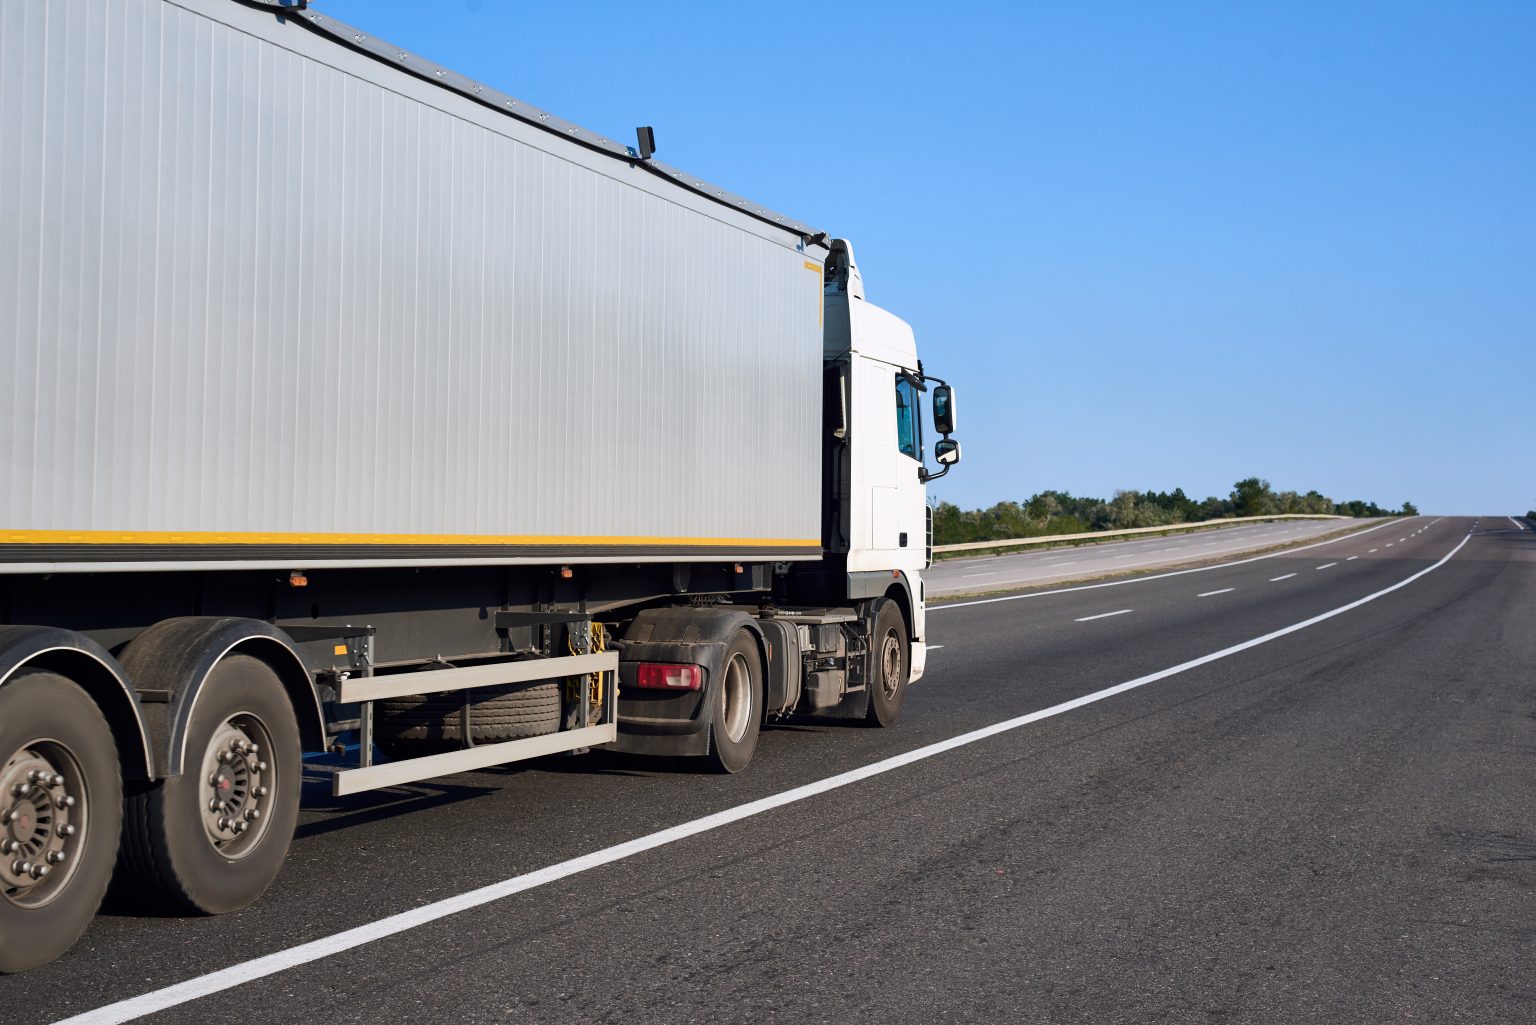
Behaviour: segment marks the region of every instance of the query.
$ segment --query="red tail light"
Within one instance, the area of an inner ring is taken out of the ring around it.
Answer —
[[[702,686],[702,668],[695,664],[641,663],[637,665],[636,684],[639,688],[682,690],[699,690]]]

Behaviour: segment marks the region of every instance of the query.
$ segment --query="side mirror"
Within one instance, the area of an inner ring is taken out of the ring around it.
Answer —
[[[948,435],[954,433],[956,428],[955,399],[952,387],[946,384],[935,386],[932,396],[933,419],[936,432],[941,435]]]
[[[950,438],[943,438],[935,443],[934,450],[935,459],[940,465],[948,467],[957,464],[961,458],[961,450],[960,443]]]

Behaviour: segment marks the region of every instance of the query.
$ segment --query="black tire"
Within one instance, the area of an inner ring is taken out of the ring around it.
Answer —
[[[745,630],[739,630],[725,652],[717,679],[711,680],[708,700],[712,703],[708,763],[715,772],[735,773],[745,769],[754,754],[763,716],[764,676],[759,649],[754,638]]]
[[[262,895],[280,870],[290,845],[296,823],[302,780],[302,753],[295,713],[280,679],[264,661],[237,653],[217,663],[197,696],[187,734],[183,774],[134,791],[126,801],[121,864],[127,882],[187,911],[218,915],[247,907]],[[257,748],[249,752],[235,752],[241,736]],[[230,822],[227,829],[205,821],[205,814]],[[211,799],[224,802],[216,813],[208,806]]]
[[[469,692],[471,700],[471,740],[479,745],[546,735],[560,729],[562,705],[561,683],[552,682],[479,688]],[[434,747],[458,747],[463,742],[462,713],[464,695],[461,691],[424,695],[417,695],[380,702],[376,728],[378,743],[387,751],[409,752]]]
[[[898,605],[889,599],[883,599],[876,612],[872,640],[871,664],[872,676],[869,685],[869,703],[865,721],[879,727],[891,727],[898,721],[906,692],[910,670],[910,643],[904,618]]]
[[[78,685],[50,672],[25,671],[0,688],[0,775],[6,779],[0,797],[0,818],[18,817],[0,824],[0,837],[9,847],[3,855],[9,872],[19,856],[32,852],[63,855],[42,878],[18,886],[9,878],[0,879],[0,973],[23,971],[54,960],[75,944],[91,922],[111,880],[121,828],[122,808],[121,774],[112,732],[97,706]],[[45,763],[64,780],[18,796],[13,789]],[[47,796],[48,804],[33,803]],[[74,804],[60,808],[66,798]]]

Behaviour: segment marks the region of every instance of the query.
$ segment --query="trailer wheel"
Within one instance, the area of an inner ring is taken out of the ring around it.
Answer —
[[[0,688],[0,972],[19,972],[51,961],[67,951],[87,929],[111,880],[122,816],[122,784],[113,736],[100,710],[83,690],[65,678],[49,672],[25,672]]]
[[[719,680],[710,699],[715,703],[710,728],[709,763],[716,771],[733,774],[745,768],[753,756],[763,716],[763,672],[757,644],[747,631],[739,630],[723,657]]]
[[[189,910],[213,915],[243,909],[263,894],[282,866],[294,832],[301,788],[302,756],[296,717],[280,679],[264,661],[237,653],[215,665],[196,701],[188,731],[183,775],[166,779],[130,795],[127,802],[122,864],[132,879]]]
[[[904,620],[898,604],[886,599],[880,604],[872,634],[872,667],[867,722],[882,727],[892,727],[898,720],[906,692],[909,673],[910,645]]]

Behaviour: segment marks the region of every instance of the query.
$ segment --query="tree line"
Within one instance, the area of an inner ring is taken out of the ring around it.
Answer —
[[[1024,502],[1004,501],[986,509],[963,510],[951,503],[939,503],[934,512],[934,544],[952,544],[1142,527],[1167,526],[1212,519],[1289,514],[1321,514],[1363,517],[1418,514],[1412,502],[1405,502],[1399,510],[1356,499],[1338,502],[1318,492],[1275,491],[1267,480],[1253,477],[1237,481],[1228,497],[1211,496],[1196,502],[1179,487],[1170,492],[1118,490],[1109,501],[1052,490],[1041,491]]]

